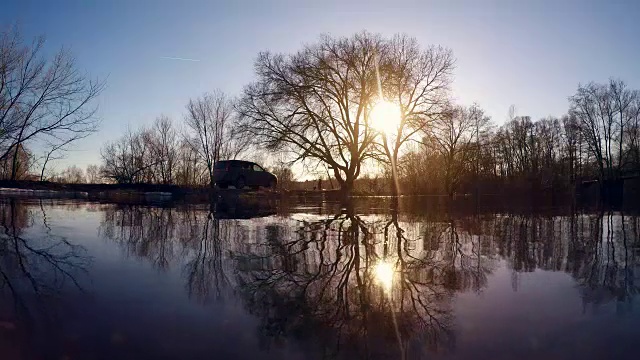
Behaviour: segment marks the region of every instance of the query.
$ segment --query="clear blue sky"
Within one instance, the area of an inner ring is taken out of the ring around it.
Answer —
[[[47,51],[53,51],[63,45],[72,48],[80,67],[97,77],[108,78],[107,88],[99,99],[99,114],[103,121],[101,132],[84,140],[60,167],[75,163],[81,167],[100,161],[99,149],[105,141],[117,138],[130,126],[135,127],[152,122],[162,112],[180,121],[187,99],[218,88],[235,96],[253,77],[253,60],[259,51],[294,52],[303,44],[315,41],[321,33],[348,35],[364,29],[388,35],[400,32],[416,37],[422,45],[439,44],[451,48],[458,59],[453,94],[460,103],[478,102],[498,124],[503,123],[510,105],[514,103],[520,115],[530,115],[535,119],[550,115],[558,116],[567,111],[567,97],[573,93],[580,82],[604,82],[611,76],[622,78],[635,88],[640,88],[640,1],[422,1],[408,2],[396,0],[376,1],[172,1],[151,0],[57,1],[9,0],[3,2],[0,12],[0,25],[18,23],[26,38],[43,33],[47,38]],[[170,60],[162,57],[193,58],[200,62]]]

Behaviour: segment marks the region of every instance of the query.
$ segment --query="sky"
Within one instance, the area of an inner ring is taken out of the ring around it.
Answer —
[[[152,123],[162,113],[180,122],[189,99],[217,89],[238,96],[243,87],[254,79],[253,62],[260,51],[292,53],[317,40],[321,34],[345,36],[364,30],[388,36],[401,32],[416,38],[422,46],[441,45],[452,49],[457,61],[452,96],[461,104],[478,103],[498,125],[505,122],[510,105],[515,105],[518,115],[529,115],[534,119],[565,114],[568,108],[568,98],[581,82],[606,82],[610,77],[621,78],[633,88],[640,89],[640,21],[640,1],[575,1],[571,0],[539,1],[280,1],[177,1],[151,0],[57,1],[5,0],[0,11],[0,26],[18,25],[24,38],[46,35],[46,52],[51,54],[63,46],[73,51],[79,68],[94,77],[106,80],[107,86],[98,99],[98,115],[102,121],[101,131],[79,142],[67,158],[56,165],[59,169],[74,164],[81,167],[100,163],[100,149],[105,143],[121,136],[129,127],[133,129]]]

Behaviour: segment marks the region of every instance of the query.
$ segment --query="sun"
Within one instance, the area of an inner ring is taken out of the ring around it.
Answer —
[[[370,114],[370,125],[379,132],[385,135],[394,135],[400,126],[402,117],[401,110],[398,105],[388,101],[382,100],[375,104]]]
[[[385,291],[385,292],[390,293],[393,285],[394,275],[395,271],[395,267],[393,263],[386,261],[380,261],[374,266],[373,271],[374,277]]]

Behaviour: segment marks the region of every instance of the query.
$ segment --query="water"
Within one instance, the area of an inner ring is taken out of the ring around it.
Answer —
[[[556,209],[541,211],[451,211],[414,204],[389,207],[388,199],[359,199],[349,210],[330,204],[300,204],[272,209],[259,206],[220,206],[213,212],[206,206],[161,207],[44,200],[0,199],[0,351],[3,359],[212,359],[218,358],[263,359],[367,358],[522,359],[636,359],[640,344],[638,296],[640,281],[640,221],[635,214],[615,212],[587,213]]]

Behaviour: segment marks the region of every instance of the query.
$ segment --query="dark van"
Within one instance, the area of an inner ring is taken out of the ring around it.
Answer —
[[[214,163],[214,178],[216,185],[220,188],[225,189],[229,186],[233,186],[239,190],[247,186],[255,188],[262,186],[263,187],[275,188],[277,184],[277,177],[265,170],[259,165],[253,162],[237,160],[225,160]]]

